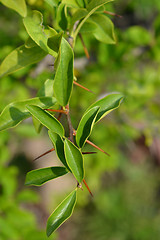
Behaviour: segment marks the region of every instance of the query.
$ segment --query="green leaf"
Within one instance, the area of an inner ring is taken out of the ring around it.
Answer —
[[[110,3],[108,2],[112,2],[112,0],[92,0],[92,2],[91,0],[87,6],[87,9],[88,13],[79,24],[77,28],[73,34],[73,37],[75,40],[81,28],[88,18],[99,8],[105,4]]]
[[[62,0],[62,3],[66,4],[67,6],[75,8],[79,8],[79,6],[76,0]]]
[[[33,116],[37,119],[46,127],[56,133],[60,135],[61,137],[64,136],[64,129],[60,122],[53,116],[51,114],[37,106],[31,105],[30,105],[26,106],[26,107]]]
[[[32,14],[23,19],[23,22],[26,29],[29,35],[36,43],[39,46],[45,51],[55,57],[57,56],[57,53],[53,51],[53,50],[49,48],[47,44],[48,38],[55,35],[55,31],[53,31],[50,29],[49,28],[46,32],[43,28],[43,24],[42,26],[43,20],[43,15],[38,11],[34,10],[33,12],[32,10]],[[48,35],[50,36],[47,36]]]
[[[86,20],[86,21],[83,25],[80,30],[80,33],[84,33],[85,35],[85,33],[89,34],[93,34],[94,32],[97,28],[97,25],[91,20],[90,19]]]
[[[110,94],[96,102],[89,107],[86,111],[86,112],[96,106],[101,108],[100,109],[100,110],[96,118],[95,123],[99,121],[108,114],[112,111],[120,106],[121,102],[124,97],[122,94]]]
[[[43,57],[45,57],[47,53],[37,46],[29,47],[24,46],[26,45],[21,45],[23,46],[19,47],[10,53],[3,61],[0,66],[0,77],[5,76],[3,75],[11,74],[11,73],[16,71],[29,65],[40,61]]]
[[[57,7],[59,0],[45,0],[45,2],[46,2],[52,7]]]
[[[70,26],[70,35],[72,33],[73,27],[76,22],[79,21],[84,18],[87,14],[88,13],[86,9],[82,8],[81,9],[77,9],[76,11],[73,15],[71,19]]]
[[[93,35],[94,35],[96,39],[107,44],[115,44],[116,42],[116,40],[114,30],[114,26],[112,22],[106,15],[100,14],[95,14],[91,16],[91,18],[96,25],[97,26],[95,30],[93,31]]]
[[[66,5],[62,3],[58,6],[57,13],[57,15],[56,19],[59,26],[62,30],[66,31],[68,24],[66,13]]]
[[[76,135],[76,140],[77,144],[81,149],[84,146],[85,142],[90,135],[95,121],[100,108],[97,106],[96,106],[92,108],[84,114],[78,126],[77,132]]]
[[[25,17],[27,14],[27,9],[26,5],[25,0],[0,0],[1,3],[5,5],[5,6],[10,8],[14,10],[19,13],[22,17]]]
[[[61,45],[59,50],[58,57],[56,65],[56,71],[54,81],[54,85],[53,87],[55,96],[57,100],[61,106],[66,106],[70,98],[71,93],[73,85],[73,78],[74,80],[73,71],[73,52],[71,47],[67,41],[63,38],[62,37]]]
[[[57,134],[52,131],[48,131],[49,136],[53,144],[56,151],[56,153],[58,157],[60,160],[68,170],[70,170],[68,165],[66,161],[64,150],[64,143],[61,137]]]
[[[13,127],[17,125],[23,120],[31,116],[30,112],[26,109],[26,105],[30,104],[34,104],[43,108],[47,108],[52,107],[57,103],[55,98],[53,97],[38,97],[34,98],[21,101],[14,102],[6,106],[2,112],[0,116],[0,131],[3,130]]]
[[[48,237],[63,223],[72,215],[75,205],[77,196],[77,189],[76,189],[67,196],[60,204],[51,215],[48,219],[47,223],[47,227],[46,232],[47,230],[47,235]]]
[[[40,186],[48,181],[49,181],[53,179],[57,178],[64,175],[68,173],[67,169],[63,167],[47,167],[49,168],[45,168],[33,170],[27,173],[25,183],[25,185],[31,185]]]
[[[42,87],[39,90],[37,94],[37,97],[52,97],[53,95],[53,80],[51,79],[47,79],[44,83]],[[41,133],[40,132],[43,126],[35,117],[32,117],[34,126],[37,133]],[[56,106],[53,108],[56,109]]]
[[[83,157],[81,152],[72,142],[67,139],[65,139],[64,144],[64,148],[66,160],[73,174],[79,183],[81,183],[84,177],[84,168]]]
[[[48,39],[47,43],[50,48],[54,51],[58,53],[59,51],[60,45],[62,40],[63,34],[63,32],[61,32],[57,34],[53,37],[49,38]],[[55,63],[54,66],[55,68]]]

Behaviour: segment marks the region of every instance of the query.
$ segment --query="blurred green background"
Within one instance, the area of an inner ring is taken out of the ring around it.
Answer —
[[[90,54],[90,60],[86,60],[80,40],[78,40],[75,49],[75,73],[79,83],[92,90],[95,94],[89,93],[75,86],[73,92],[71,100],[71,114],[73,125],[76,128],[81,117],[88,106],[94,101],[109,93],[116,92],[124,92],[125,98],[119,109],[110,114],[106,118],[96,125],[90,139],[92,141],[103,149],[110,153],[110,158],[100,152],[91,156],[85,156],[86,180],[94,195],[92,199],[84,186],[84,192],[78,191],[78,203],[72,217],[53,235],[48,239],[57,240],[78,240],[82,239],[91,240],[159,240],[160,236],[160,97],[160,0],[150,0],[118,0],[107,5],[106,9],[123,16],[122,18],[110,17],[115,25],[117,40],[117,45],[106,45],[98,42],[88,35],[84,35],[84,40]],[[72,177],[65,176],[60,179],[54,180],[39,188],[24,187],[25,174],[34,168],[58,164],[54,152],[39,161],[32,163],[34,158],[52,147],[45,130],[38,136],[35,131],[31,119],[25,121],[16,128],[0,133],[0,240],[45,240],[45,226],[47,218],[57,205],[70,191],[76,184]],[[53,77],[53,68],[44,62],[30,66],[0,80],[0,112],[10,102],[36,96],[37,91],[47,79]],[[0,61],[14,49],[22,44],[28,38],[23,26],[21,18],[17,13],[0,4]],[[54,10],[42,0],[27,0],[29,9],[36,9],[44,13],[44,24],[54,25]],[[86,145],[84,150],[93,151],[92,147]]]

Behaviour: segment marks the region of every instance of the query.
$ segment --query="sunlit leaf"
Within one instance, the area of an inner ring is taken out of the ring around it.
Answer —
[[[27,14],[27,9],[26,5],[25,0],[0,0],[1,3],[5,5],[5,6],[10,8],[14,10],[19,13],[22,17],[25,17]]]
[[[120,106],[121,102],[124,97],[122,94],[118,94],[118,93],[116,94],[110,94],[96,102],[89,107],[86,111],[87,112],[92,108],[96,106],[99,107],[100,107],[100,109],[95,121],[96,122],[100,121],[100,120],[112,111]]]
[[[73,71],[73,52],[71,47],[67,41],[63,38],[62,37],[61,45],[59,50],[58,57],[56,65],[56,71],[54,80],[54,84],[53,89],[54,87],[54,93],[57,100],[61,106],[66,106],[70,98],[71,93],[73,85],[73,78],[74,80]]]
[[[24,45],[20,47],[19,47],[13,51],[5,58],[0,66],[0,77],[9,74],[27,66],[34,63],[39,62],[42,58],[46,56],[47,53],[37,46],[36,45],[32,47],[27,47]]]
[[[75,8],[79,8],[79,6],[76,0],[62,0],[62,3],[66,4],[67,6]]]
[[[45,51],[55,57],[57,56],[57,53],[53,51],[53,50],[49,48],[47,44],[48,38],[55,35],[56,33],[56,32],[49,29],[46,32],[44,29],[42,24],[43,22],[43,15],[38,11],[34,10],[33,12],[32,10],[32,14],[23,19],[23,22],[26,29],[29,35],[36,43],[39,46]]]
[[[47,132],[49,133],[49,136],[53,144],[56,151],[56,153],[61,162],[62,162],[67,169],[69,169],[68,165],[66,161],[64,150],[64,143],[61,137],[57,134],[52,131]]]
[[[48,238],[62,223],[64,223],[72,214],[76,203],[77,193],[77,189],[76,189],[67,196],[60,204],[51,215],[48,219],[47,224],[47,228],[46,230]]]
[[[106,15],[100,14],[95,14],[91,16],[91,20],[92,19],[95,24],[96,22],[96,27],[93,32],[93,34],[97,40],[98,40],[107,44],[115,44],[116,42],[114,30],[114,26],[112,22]]]
[[[59,0],[45,0],[45,2],[46,2],[52,7],[56,7],[58,4]]]
[[[82,153],[80,151],[72,142],[67,139],[65,139],[64,146],[64,148],[66,160],[73,174],[79,183],[81,183],[84,177],[84,166]]]
[[[2,112],[0,116],[0,131],[3,130],[13,127],[17,125],[23,120],[31,116],[30,112],[26,109],[26,105],[30,104],[34,104],[43,108],[48,108],[55,105],[57,102],[55,98],[53,97],[38,97],[34,98],[21,101],[14,102],[6,106]]]
[[[39,107],[34,105],[30,105],[26,106],[26,107],[32,115],[36,118],[46,127],[50,130],[51,130],[56,133],[60,135],[61,137],[64,136],[64,129],[60,122],[53,116],[51,114]]]
[[[63,167],[47,167],[49,168],[45,168],[33,170],[27,173],[25,183],[25,185],[31,185],[40,186],[45,183],[51,180],[59,177],[64,175],[68,173],[67,169]]]
[[[96,118],[99,110],[99,108],[100,107],[96,106],[92,108],[83,115],[81,120],[78,126],[76,136],[76,140],[77,144],[81,149],[84,146],[85,142],[90,135]]]

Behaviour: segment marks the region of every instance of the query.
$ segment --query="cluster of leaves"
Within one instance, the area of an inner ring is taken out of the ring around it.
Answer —
[[[50,236],[65,220],[69,218],[73,211],[76,202],[77,192],[78,188],[84,180],[84,160],[82,150],[93,129],[94,125],[110,112],[119,107],[123,96],[121,93],[110,94],[89,106],[81,118],[80,122],[76,131],[73,129],[72,124],[69,124],[70,137],[66,137],[65,130],[61,123],[50,111],[58,111],[61,106],[61,111],[67,115],[68,122],[70,121],[69,104],[74,81],[74,54],[73,49],[75,45],[76,39],[79,34],[88,33],[94,36],[98,40],[110,44],[115,44],[115,38],[112,21],[104,14],[104,5],[111,1],[106,0],[96,1],[97,0],[79,1],[51,1],[47,0],[51,7],[56,8],[56,14],[57,30],[51,27],[45,28],[43,25],[43,17],[41,13],[37,11],[27,12],[25,1],[11,1],[0,1],[5,5],[17,11],[23,18],[23,23],[27,32],[29,37],[25,44],[12,51],[4,60],[0,66],[0,77],[3,77],[31,64],[38,62],[48,54],[55,58],[54,67],[54,79],[47,79],[35,98],[14,102],[5,107],[0,116],[0,131],[5,130],[17,126],[23,120],[32,116],[35,128],[39,133],[43,126],[50,130],[48,133],[56,151],[57,156],[60,160],[63,166],[52,167],[35,170],[28,173],[26,177],[26,184],[40,186],[48,181],[66,174],[70,172],[73,174],[78,183],[76,189],[68,195],[50,216],[47,223],[47,236]],[[76,135],[75,140],[72,134]]]

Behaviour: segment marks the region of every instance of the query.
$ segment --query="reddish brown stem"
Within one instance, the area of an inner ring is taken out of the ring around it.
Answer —
[[[35,161],[49,153],[55,150],[53,147],[52,149],[51,149],[39,156],[32,161]]]
[[[91,196],[93,197],[93,195],[85,180],[84,178],[83,181],[83,182],[88,190]]]
[[[57,120],[60,121],[60,119],[62,115],[62,113],[59,113]],[[61,111],[63,109],[61,106]]]
[[[69,112],[65,110],[61,110],[49,109],[43,109],[48,111],[55,112],[62,113],[67,115],[68,113]]]
[[[96,94],[94,92],[83,86],[75,81],[73,83],[78,86],[85,90],[94,94]]]
[[[112,12],[106,11],[104,11],[104,13],[109,15],[114,16],[121,18],[124,16],[122,16]]]
[[[109,154],[100,148],[90,141],[88,140],[86,140],[87,143],[99,150],[109,156],[111,156]]]
[[[79,36],[84,50],[85,54],[88,60],[90,58],[89,53],[83,39],[82,35],[79,33]]]
[[[88,154],[96,154],[98,152],[82,152],[83,155]]]

